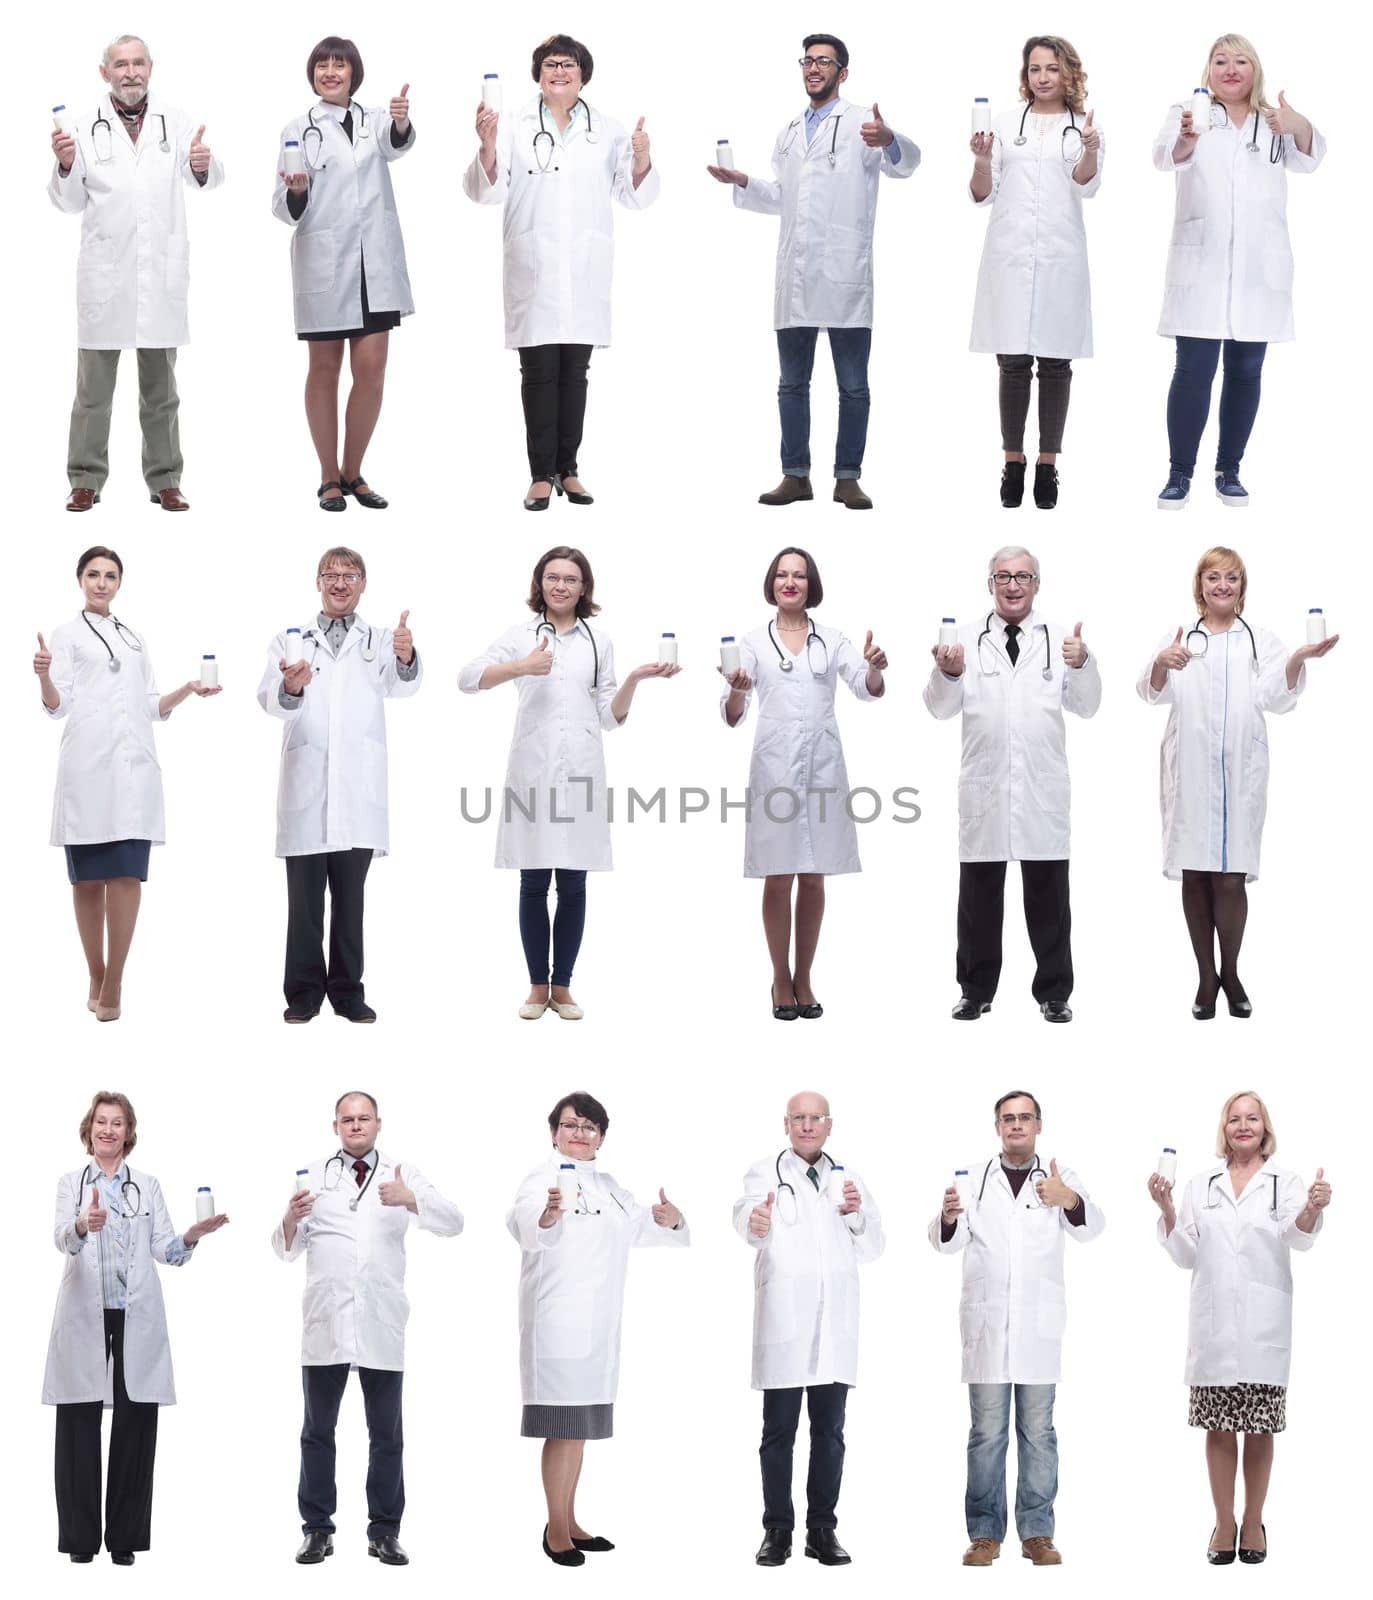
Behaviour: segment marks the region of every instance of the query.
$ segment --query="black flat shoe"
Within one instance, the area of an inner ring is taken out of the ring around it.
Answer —
[[[295,1561],[299,1564],[317,1564],[333,1554],[334,1549],[332,1533],[321,1530],[312,1530],[307,1533],[295,1556]]]
[[[1253,1565],[1264,1563],[1267,1554],[1266,1541],[1266,1526],[1261,1523],[1261,1531],[1265,1541],[1264,1549],[1252,1549],[1241,1545],[1238,1549],[1238,1558],[1241,1563]]]
[[[378,1539],[368,1539],[368,1555],[379,1559],[382,1564],[399,1566],[409,1564],[409,1557],[395,1536],[387,1534]]]
[[[1050,463],[1036,463],[1033,490],[1033,496],[1036,507],[1040,509],[1054,509],[1057,503],[1059,488],[1059,482],[1056,467]]]
[[[376,1022],[376,1012],[369,1006],[359,1000],[343,1008],[335,1007],[335,1014],[348,1022],[362,1024],[370,1024]]]
[[[90,1553],[69,1553],[69,1559],[72,1563],[83,1564],[91,1563],[94,1559],[94,1555]]]
[[[594,504],[594,497],[584,492],[575,492],[565,488],[562,474],[555,474],[553,481],[555,492],[560,496],[565,496],[572,505],[584,506]]]
[[[780,1005],[775,1002],[775,986],[770,986],[770,1000],[774,1019],[788,1021],[797,1019],[800,1014],[800,1008],[794,1001],[787,1005]]]
[[[1023,501],[1026,471],[1026,461],[1006,461],[1003,465],[1000,489],[1001,504],[1005,508],[1019,508]]]
[[[342,483],[336,481],[330,481],[320,485],[317,491],[320,510],[332,513],[345,511],[347,507]],[[337,489],[341,491],[340,495],[325,499],[326,492],[331,489]]]
[[[823,1016],[823,1006],[820,1002],[803,1003],[797,1002],[797,1014],[799,1018],[806,1020],[814,1020]]]
[[[760,1566],[771,1567],[779,1567],[788,1560],[792,1552],[792,1535],[790,1530],[780,1529],[766,1529],[762,1542],[755,1556],[755,1563]]]
[[[805,1556],[816,1559],[823,1565],[830,1566],[849,1564],[852,1559],[848,1553],[839,1543],[834,1528],[816,1528],[807,1530],[804,1552]]]
[[[135,1561],[135,1553],[130,1551],[112,1551],[109,1556],[113,1564],[124,1566],[132,1566]]]
[[[1052,1023],[1066,1023],[1071,1022],[1073,1013],[1067,1001],[1045,1001],[1041,1005],[1041,1012],[1045,1020]]]
[[[542,1550],[557,1565],[571,1567],[583,1565],[585,1561],[585,1555],[582,1550],[575,1548],[564,1551],[554,1551],[550,1546],[547,1540],[547,1527],[545,1527],[542,1540]]]
[[[1234,1564],[1236,1557],[1236,1548],[1224,1549],[1215,1549],[1208,1544],[1206,1555],[1208,1563],[1215,1566]],[[1238,1540],[1238,1523],[1236,1529],[1236,1543]],[[1217,1530],[1213,1529],[1212,1539],[1214,1539]]]
[[[615,1544],[601,1536],[594,1536],[587,1539],[573,1539],[574,1548],[583,1552],[597,1553],[608,1552],[615,1549]]]
[[[346,495],[352,495],[362,507],[372,509],[386,509],[390,503],[385,497],[366,487],[366,478],[360,477],[353,480],[343,480],[340,486]]]
[[[951,1014],[954,1020],[965,1021],[976,1020],[983,1015],[991,1011],[991,1002],[982,1003],[972,1000],[965,996],[960,1001],[952,1010]]]
[[[283,1020],[289,1024],[306,1024],[319,1014],[319,1007],[317,1006],[313,1009],[300,1009],[293,1007],[286,1008],[283,1013]]]

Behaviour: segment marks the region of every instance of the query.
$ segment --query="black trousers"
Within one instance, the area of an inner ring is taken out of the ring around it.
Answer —
[[[363,925],[365,880],[373,857],[370,848],[345,851],[286,857],[288,916],[284,993],[289,1007],[301,1010],[318,1011],[326,996],[337,1013],[363,1000]],[[323,942],[326,885],[330,896],[329,956],[326,968]]]
[[[113,1361],[113,1406],[105,1510],[104,1547],[112,1552],[146,1551],[150,1548],[151,1512],[159,1405],[130,1401],[125,1387],[123,1345],[125,1312],[105,1310],[104,1327],[107,1361]],[[103,1402],[95,1401],[56,1406],[55,1483],[60,1552],[95,1555],[101,1549],[101,1434]]]
[[[964,996],[976,1003],[988,1003],[995,997],[1002,966],[1002,935],[1006,862],[1000,862],[961,863],[957,923],[957,980]],[[1067,859],[1020,862],[1026,927],[1037,964],[1031,992],[1037,1002],[1069,1000],[1074,983],[1070,943],[1069,863]]]
[[[404,1509],[402,1406],[403,1372],[358,1367],[369,1437],[369,1454],[366,1486],[369,1540],[398,1533]],[[303,1531],[335,1532],[333,1517],[336,1508],[335,1427],[350,1368],[344,1364],[302,1367],[304,1405],[298,1502]]]
[[[764,1500],[763,1527],[791,1531],[795,1525],[792,1499],[793,1447],[799,1423],[803,1395],[806,1401],[810,1428],[810,1449],[807,1482],[807,1528],[836,1528],[836,1508],[840,1491],[844,1453],[843,1429],[848,1385],[838,1383],[801,1388],[771,1389],[763,1391],[763,1429],[760,1453]]]
[[[521,393],[526,425],[528,461],[533,480],[550,480],[555,473],[567,476],[577,475],[577,455],[582,438],[587,400],[589,364],[593,346],[578,344],[551,344],[520,348]]]

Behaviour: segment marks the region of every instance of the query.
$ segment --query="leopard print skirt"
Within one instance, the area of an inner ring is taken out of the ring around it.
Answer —
[[[1227,1386],[1191,1386],[1188,1425],[1214,1431],[1252,1434],[1274,1434],[1286,1430],[1285,1408],[1286,1390],[1284,1386],[1255,1383],[1241,1383]]]

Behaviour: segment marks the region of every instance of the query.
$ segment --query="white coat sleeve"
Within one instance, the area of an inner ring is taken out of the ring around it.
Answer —
[[[770,1191],[776,1199],[776,1170],[765,1162],[760,1162],[751,1167],[744,1180],[744,1193],[733,1205],[733,1225],[740,1238],[755,1251],[766,1247],[772,1237],[771,1232],[761,1238],[753,1234],[749,1225],[750,1215],[755,1206],[765,1202]],[[774,1228],[777,1214],[774,1208]]]
[[[607,636],[601,634],[595,643],[599,658],[598,682],[595,696],[598,716],[602,729],[613,730],[620,726],[611,707],[618,686],[615,674],[613,644]]]
[[[770,180],[761,179],[750,175],[745,186],[732,185],[733,202],[736,208],[749,210],[764,214],[780,215],[782,207],[782,187],[780,179],[784,157],[781,152],[783,140],[779,137],[775,144],[772,159],[774,178]],[[804,130],[798,130],[797,137],[804,138]]]
[[[1173,150],[1179,135],[1184,107],[1179,103],[1170,108],[1163,125],[1154,142],[1152,155],[1155,168],[1161,171],[1185,171],[1193,166],[1196,146],[1184,162],[1174,161]]]
[[[1311,1249],[1324,1224],[1324,1212],[1319,1212],[1312,1232],[1308,1233],[1297,1227],[1296,1218],[1306,1206],[1308,1188],[1297,1174],[1285,1174],[1280,1186],[1277,1218],[1272,1220],[1270,1212],[1265,1212],[1265,1218],[1279,1235],[1280,1241],[1291,1249],[1304,1251]]]
[[[503,664],[529,652],[535,637],[525,628],[518,626],[509,630],[493,643],[482,653],[464,665],[459,674],[458,685],[461,692],[474,693],[479,692],[481,676],[487,666]]]
[[[564,1237],[564,1220],[561,1216],[550,1228],[540,1228],[538,1220],[548,1204],[548,1190],[555,1186],[555,1176],[551,1167],[543,1167],[530,1174],[521,1184],[511,1211],[507,1217],[507,1227],[524,1251],[557,1248]]]
[[[886,1242],[880,1211],[876,1201],[869,1188],[855,1173],[853,1179],[862,1194],[862,1205],[860,1211],[844,1218],[853,1244],[855,1260],[860,1264],[876,1260],[884,1253]]]
[[[418,1226],[423,1230],[447,1237],[462,1234],[465,1219],[457,1205],[443,1196],[433,1183],[418,1170],[402,1162],[396,1168],[404,1174],[404,1181],[416,1196]]]
[[[193,1249],[185,1245],[184,1240],[172,1224],[160,1186],[155,1178],[149,1181],[150,1192],[148,1201],[151,1218],[150,1253],[155,1260],[170,1266],[182,1266],[192,1259]]]
[[[1080,198],[1089,199],[1096,195],[1101,185],[1104,168],[1106,149],[1104,135],[1102,135],[1098,149],[1096,171],[1086,184],[1077,184],[1074,179],[1074,185]],[[1094,123],[1095,130],[1101,135],[1101,129]]]
[[[1099,709],[1102,693],[1102,685],[1095,651],[1089,645],[1087,658],[1081,667],[1064,667],[1062,701],[1064,710],[1086,719],[1091,718]]]
[[[942,1207],[936,1213],[928,1229],[928,1238],[933,1248],[940,1254],[953,1254],[965,1248],[970,1240],[970,1224],[966,1212],[956,1217],[954,1233],[947,1241],[943,1237],[943,1220]]]
[[[740,652],[740,664],[742,670],[756,687],[759,667],[757,655],[747,639],[742,638],[737,640]],[[747,719],[753,699],[754,689],[750,688],[744,694],[744,706],[738,721],[734,726],[741,726]],[[722,680],[720,707],[722,721],[726,716],[726,706],[731,693],[730,685]]]
[[[81,142],[78,137],[72,169],[64,178],[57,163],[53,162],[48,188],[49,197],[55,207],[61,211],[74,214],[83,211],[87,203],[86,169]]]
[[[1085,1207],[1085,1221],[1077,1226],[1068,1220],[1066,1212],[1061,1212],[1059,1220],[1063,1232],[1079,1243],[1089,1242],[1099,1236],[1104,1229],[1106,1220],[1100,1206],[1091,1200],[1090,1195],[1073,1171],[1066,1166],[1059,1169],[1062,1181],[1078,1195]]]
[[[279,664],[284,657],[284,635],[278,634],[269,647],[268,658],[257,693],[259,704],[270,715],[283,720],[292,720],[304,705],[304,693],[299,698],[299,703],[290,709],[281,706],[279,696],[283,676]]]
[[[630,1218],[635,1230],[631,1241],[632,1247],[673,1246],[688,1246],[690,1242],[689,1228],[684,1215],[681,1227],[675,1229],[659,1225],[654,1219],[651,1206],[640,1204],[630,1192],[613,1182],[610,1186]]]
[[[899,157],[895,162],[888,158],[886,147],[878,151],[881,157],[881,171],[884,176],[899,179],[910,177],[919,167],[921,160],[921,151],[913,139],[893,129],[894,140],[899,150]]]
[[[270,208],[274,216],[294,228],[307,212],[308,208],[312,177],[307,167],[307,203],[301,212],[301,219],[293,216],[287,203],[288,189],[281,174],[284,146],[289,139],[300,143],[301,123],[297,120],[287,124],[282,130],[278,143],[274,177],[275,181]]]
[[[1177,702],[1173,689],[1174,671],[1168,671],[1162,688],[1155,691],[1151,681],[1158,654],[1174,642],[1175,632],[1161,638],[1154,652],[1145,664],[1137,681],[1137,693],[1148,704],[1166,704],[1171,706]]]
[[[1157,1236],[1165,1251],[1176,1264],[1185,1269],[1193,1269],[1196,1263],[1199,1232],[1193,1197],[1196,1180],[1190,1180],[1183,1191],[1172,1233],[1165,1234],[1164,1219],[1160,1216],[1157,1226]]]
[[[1315,171],[1324,159],[1326,152],[1326,140],[1312,124],[1312,148],[1310,154],[1303,154],[1297,147],[1295,140],[1289,136],[1286,141],[1283,163],[1285,170],[1290,173],[1307,174]]]
[[[52,659],[49,675],[58,693],[59,698],[57,707],[50,708],[43,704],[46,715],[53,720],[64,718],[71,711],[74,674],[74,655],[69,641],[61,632],[54,633],[51,648]]]
[[[870,702],[883,696],[874,694],[868,689],[867,680],[868,667],[861,651],[845,636],[841,636],[836,652],[836,668],[840,676],[857,699]]]
[[[992,206],[998,195],[1001,185],[1003,162],[1002,150],[1004,145],[1000,133],[994,136],[991,155],[991,187],[987,196],[980,200],[973,199],[971,191],[971,181],[969,185],[969,197],[978,209]]]
[[[510,190],[513,141],[506,118],[513,113],[502,113],[497,132],[494,181],[488,177],[480,157],[480,148],[463,174],[463,191],[469,199],[479,204],[496,205],[504,203]]]
[[[55,1248],[62,1254],[78,1254],[85,1244],[85,1238],[76,1231],[77,1207],[84,1211],[85,1195],[76,1195],[68,1177],[64,1175],[58,1181],[56,1195],[54,1238]]]
[[[160,695],[156,685],[156,676],[150,655],[146,657],[149,687],[144,698],[149,719],[156,722],[163,722],[169,719],[172,713],[169,709],[164,715],[160,708]]]
[[[956,678],[948,677],[936,664],[921,695],[926,707],[937,720],[947,720],[963,710],[964,696],[964,684],[968,668],[965,650],[965,671]]]
[[[284,1223],[279,1220],[273,1232],[271,1239],[272,1249],[283,1262],[292,1262],[304,1255],[308,1246],[311,1219],[308,1215],[298,1222],[289,1247],[285,1243]]]
[[[413,150],[417,141],[417,129],[412,119],[409,123],[408,136],[402,145],[396,146],[392,140],[392,129],[394,121],[388,109],[379,107],[368,111],[368,120],[377,126],[379,151],[385,161],[394,162],[402,158]]]
[[[1306,664],[1300,668],[1295,689],[1288,689],[1286,674],[1288,653],[1281,640],[1266,630],[1258,630],[1259,675],[1258,700],[1261,711],[1284,715],[1294,709],[1298,698],[1306,687]]]
[[[189,165],[190,144],[201,124],[184,115],[179,118],[177,130],[177,157],[183,182],[190,188],[197,191],[214,189],[223,184],[225,175],[223,165],[213,150],[213,142],[209,140],[204,141],[211,146],[211,159],[203,184]]]
[[[661,187],[658,166],[651,161],[649,170],[636,189],[633,180],[633,152],[630,135],[622,128],[616,126],[614,135],[616,159],[612,183],[612,197],[620,204],[630,209],[644,209],[658,199]]]
[[[424,670],[423,660],[417,646],[412,659],[418,669],[410,679],[402,678],[397,670],[398,662],[393,643],[393,629],[381,628],[378,646],[378,662],[385,686],[385,693],[388,698],[402,698],[416,694],[423,680]]]

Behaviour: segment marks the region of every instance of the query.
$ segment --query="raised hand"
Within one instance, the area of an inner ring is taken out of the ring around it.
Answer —
[[[969,144],[970,151],[974,156],[975,162],[986,170],[990,170],[991,158],[995,142],[995,133],[972,133]]]
[[[1271,133],[1279,136],[1298,134],[1309,125],[1307,120],[1286,102],[1285,91],[1279,90],[1278,107],[1265,109],[1263,117]]]
[[[563,1213],[561,1188],[556,1184],[550,1186],[547,1192],[547,1203],[538,1220],[538,1226],[545,1229],[554,1225],[561,1217]]]
[[[1327,654],[1339,640],[1340,636],[1338,632],[1315,644],[1306,644],[1295,648],[1289,660],[1289,665],[1294,671],[1299,669],[1307,660],[1320,658]]]
[[[1080,668],[1087,660],[1087,649],[1081,638],[1083,624],[1080,620],[1075,625],[1072,635],[1063,641],[1062,652],[1064,663],[1071,668]]]
[[[860,1191],[852,1180],[846,1179],[843,1185],[842,1194],[842,1200],[838,1208],[841,1215],[850,1215],[858,1213],[861,1209],[862,1200]]]
[[[1174,1184],[1172,1180],[1164,1179],[1156,1172],[1149,1176],[1147,1187],[1150,1197],[1158,1207],[1170,1232],[1175,1224],[1176,1214],[1173,1199]]]
[[[683,1215],[679,1208],[667,1199],[664,1189],[660,1186],[658,1202],[651,1207],[653,1218],[658,1226],[674,1229],[680,1226],[684,1220]]]
[[[402,611],[397,625],[393,633],[393,647],[396,657],[406,665],[410,664],[414,656],[413,638],[408,623],[409,609]]]
[[[864,143],[870,147],[881,148],[892,143],[894,136],[893,130],[884,123],[878,105],[873,102],[871,120],[864,122],[860,128],[860,135]]]
[[[74,135],[55,128],[51,136],[51,145],[54,156],[61,171],[64,175],[68,174],[73,166],[77,147]]]
[[[949,1185],[944,1192],[941,1213],[942,1221],[947,1224],[953,1224],[964,1211],[956,1185]]]
[[[1094,155],[1099,152],[1101,144],[1101,136],[1099,131],[1094,128],[1094,110],[1089,109],[1082,130],[1082,141],[1084,154]]]
[[[651,151],[650,138],[644,129],[645,118],[640,116],[632,133],[630,141],[633,154],[633,163],[635,171],[642,173],[648,170],[651,163]]]
[[[961,677],[965,668],[965,648],[961,643],[952,645],[937,645],[931,648],[931,653],[941,673],[951,678]]]
[[[80,1225],[82,1219],[78,1218],[78,1233],[97,1233],[103,1230],[108,1218],[108,1210],[101,1205],[97,1186],[92,1186],[90,1201],[84,1219],[85,1225],[83,1229]]]
[[[1078,1196],[1060,1177],[1056,1159],[1051,1158],[1049,1178],[1036,1180],[1036,1191],[1042,1203],[1047,1207],[1058,1207],[1069,1209],[1077,1204]]]
[[[393,1177],[380,1183],[377,1188],[381,1205],[391,1207],[404,1207],[417,1211],[417,1201],[414,1192],[404,1181],[400,1164],[394,1167]]]
[[[887,669],[888,661],[885,651],[873,644],[873,630],[867,630],[863,652],[863,657],[868,667],[870,672],[882,673]]]
[[[192,171],[198,175],[206,175],[209,171],[212,157],[210,148],[202,142],[206,126],[202,124],[198,128],[191,141],[189,153],[189,163]]]
[[[314,1194],[307,1190],[301,1190],[293,1193],[285,1213],[283,1221],[293,1227],[299,1224],[312,1212],[315,1202]]]
[[[302,660],[288,667],[283,656],[278,665],[283,677],[283,686],[288,694],[299,695],[312,680],[313,672],[308,663]]]
[[[1195,127],[1190,105],[1184,105],[1182,113],[1178,137],[1174,149],[1174,158],[1177,159],[1181,150],[1183,159],[1189,158],[1204,129]]]
[[[725,677],[733,693],[745,694],[753,688],[753,681],[741,667],[726,675],[721,667],[716,668]]]
[[[488,107],[483,100],[477,108],[475,123],[475,127],[483,157],[494,159],[500,112]]]
[[[730,169],[708,164],[705,170],[718,182],[724,184],[733,184],[740,187],[746,187],[748,182],[747,174],[736,169]]]
[[[1330,1202],[1332,1194],[1331,1186],[1324,1178],[1324,1167],[1317,1167],[1315,1178],[1308,1191],[1307,1204],[1309,1209],[1316,1211],[1323,1210]]]
[[[761,1239],[768,1236],[772,1223],[772,1213],[775,1202],[775,1192],[770,1190],[767,1194],[766,1200],[752,1208],[749,1218],[749,1231],[753,1236]]]
[[[182,1236],[186,1246],[194,1246],[201,1238],[220,1229],[230,1221],[228,1215],[220,1213],[197,1222],[185,1231]]]
[[[37,633],[38,648],[33,657],[33,671],[42,679],[47,679],[50,674],[52,656],[41,632]]]
[[[388,109],[391,119],[403,137],[409,130],[409,102],[408,97],[409,83],[404,83],[398,95],[390,100]]]
[[[554,653],[547,635],[541,634],[534,647],[520,663],[520,675],[547,676],[551,671]]]
[[[1190,659],[1190,655],[1183,642],[1184,634],[1183,628],[1179,626],[1172,642],[1161,650],[1155,659],[1156,665],[1170,671],[1177,671],[1186,667]]]

